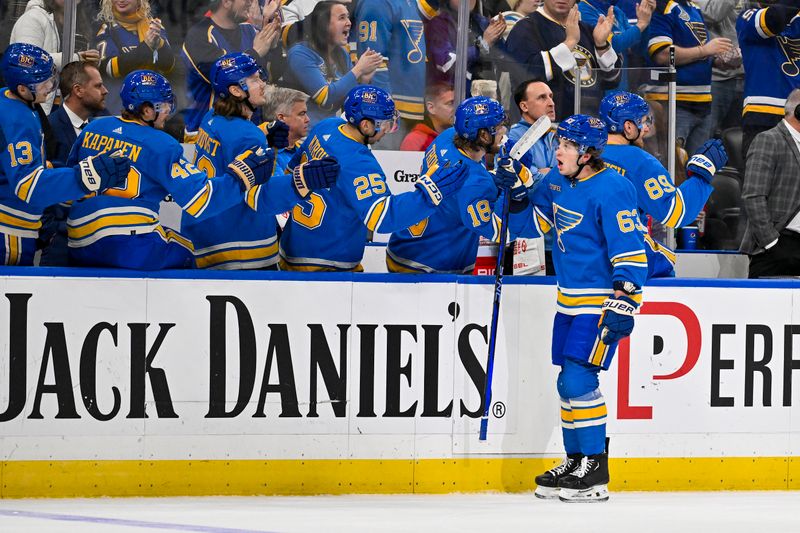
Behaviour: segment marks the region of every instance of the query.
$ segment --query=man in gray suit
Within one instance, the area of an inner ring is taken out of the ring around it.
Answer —
[[[800,89],[795,89],[786,100],[784,119],[775,127],[757,135],[748,150],[745,177],[742,195],[748,218],[748,224],[739,250],[750,255],[749,277],[754,278],[770,276],[800,276]]]

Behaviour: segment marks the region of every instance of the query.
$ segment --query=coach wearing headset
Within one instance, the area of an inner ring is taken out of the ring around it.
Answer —
[[[800,189],[797,179],[800,174],[800,89],[794,89],[786,100],[784,119],[773,128],[757,135],[749,148],[742,196],[748,219],[748,224],[739,250],[750,255],[749,278],[774,276],[800,276]]]

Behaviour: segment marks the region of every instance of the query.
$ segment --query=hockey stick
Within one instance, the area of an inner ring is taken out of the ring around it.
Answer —
[[[485,441],[487,436],[489,410],[491,405],[493,368],[494,364],[497,329],[499,319],[503,271],[510,203],[510,189],[504,195],[503,202],[498,254],[495,273],[494,294],[487,359],[487,369],[484,393],[484,406],[480,424],[479,440]],[[551,121],[546,115],[539,118],[514,145],[508,156],[517,161],[540,139],[551,129]]]

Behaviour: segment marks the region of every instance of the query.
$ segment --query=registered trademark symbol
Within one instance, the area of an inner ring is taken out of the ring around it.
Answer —
[[[498,401],[493,404],[492,408],[492,412],[495,418],[503,418],[506,412],[506,407],[504,403]]]

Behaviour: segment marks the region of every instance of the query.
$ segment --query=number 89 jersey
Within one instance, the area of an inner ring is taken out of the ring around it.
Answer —
[[[417,223],[429,216],[436,209],[425,202],[425,192],[417,190],[395,195],[390,195],[382,169],[369,148],[357,139],[349,136],[342,119],[334,117],[324,120],[314,127],[293,159],[292,165],[312,159],[320,159],[329,155],[337,159],[341,169],[335,186],[313,192],[308,198],[295,206],[280,241],[281,269],[316,271],[359,271],[369,231],[390,233]]]

